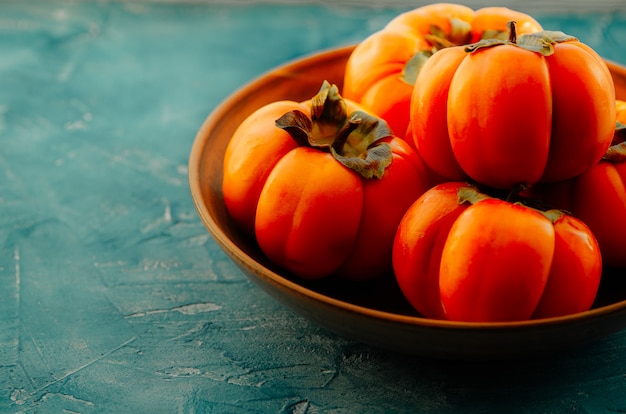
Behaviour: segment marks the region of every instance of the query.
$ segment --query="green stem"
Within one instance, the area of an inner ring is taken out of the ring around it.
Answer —
[[[305,146],[315,148],[321,151],[330,152],[336,160],[365,178],[382,178],[386,168],[392,163],[392,153],[391,146],[381,140],[393,136],[385,121],[374,116],[361,111],[355,111],[348,116],[345,100],[339,94],[337,86],[324,81],[321,90],[311,99],[311,112],[310,117],[298,110],[287,112],[275,121],[276,126],[288,132],[299,146]]]

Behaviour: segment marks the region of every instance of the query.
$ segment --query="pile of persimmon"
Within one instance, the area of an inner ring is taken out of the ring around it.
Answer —
[[[227,148],[224,161],[223,194],[228,213],[272,263],[303,279],[337,277],[358,281],[393,276],[408,301],[423,317],[474,322],[514,321],[560,316],[589,310],[597,295],[604,266],[626,267],[626,161],[626,103],[616,100],[613,78],[606,64],[594,50],[572,36],[556,31],[545,31],[533,17],[505,8],[492,7],[475,10],[460,5],[439,3],[402,13],[357,45],[347,61],[341,89],[325,81],[317,94],[305,102],[277,101],[258,109],[239,126]]]

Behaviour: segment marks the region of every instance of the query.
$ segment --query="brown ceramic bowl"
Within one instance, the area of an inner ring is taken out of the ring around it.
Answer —
[[[276,100],[289,99],[299,101],[307,99],[316,93],[324,79],[341,86],[343,69],[352,47],[345,47],[322,52],[278,67],[244,86],[218,106],[205,121],[198,133],[190,155],[189,176],[191,193],[200,218],[217,243],[247,276],[276,299],[297,313],[342,336],[389,350],[421,356],[469,360],[518,357],[539,353],[560,351],[605,337],[626,327],[626,281],[614,274],[607,274],[594,307],[589,311],[564,317],[509,323],[465,323],[434,320],[421,317],[413,311],[401,294],[392,277],[356,287],[334,280],[303,282],[268,263],[253,242],[238,232],[226,212],[221,190],[223,154],[231,135],[242,120],[259,107]],[[626,69],[613,63],[608,63],[613,74],[619,98],[626,99]]]

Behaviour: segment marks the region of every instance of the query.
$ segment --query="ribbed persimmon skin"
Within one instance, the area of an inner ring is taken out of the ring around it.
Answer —
[[[439,290],[439,274],[442,250],[450,228],[456,219],[469,205],[459,204],[457,198],[459,183],[445,183],[434,187],[413,203],[401,221],[396,234],[393,250],[393,265],[397,281],[406,298],[416,310],[425,317],[437,319],[445,319],[445,312],[442,305]]]
[[[554,44],[554,54],[545,55],[511,44],[483,47],[471,51],[458,47],[444,49],[434,54],[423,66],[412,93],[410,126],[414,143],[428,166],[436,173],[450,180],[470,179],[487,186],[504,189],[565,180],[581,174],[599,161],[611,144],[616,116],[614,83],[605,62],[589,47],[575,40],[568,40]]]
[[[571,179],[540,185],[533,189],[533,193],[545,202],[555,207],[569,212],[587,225],[595,236],[599,244],[604,266],[611,268],[626,268],[626,153],[621,160],[618,155],[615,159],[603,159],[580,174]],[[616,122],[626,123],[626,102],[615,100]],[[610,150],[617,149],[626,137],[623,132],[615,132]]]
[[[524,320],[530,319],[541,298],[549,277],[555,248],[555,231],[549,220],[535,211],[499,200],[486,200],[472,206],[464,211],[457,219],[451,229],[442,252],[439,284],[442,302],[449,320],[481,322],[494,322]]]
[[[298,146],[289,133],[276,127],[273,121],[287,112],[294,110],[309,111],[307,104],[291,101],[278,101],[260,108],[243,121],[230,140],[225,152],[222,191],[225,203],[229,213],[234,220],[249,236],[253,236],[257,201],[267,177],[274,166],[284,155]]]
[[[553,105],[553,116],[550,146],[550,153],[546,168],[541,181],[550,182],[570,178],[582,173],[600,160],[610,145],[615,125],[616,112],[614,83],[607,67],[598,54],[585,44],[578,42],[568,42],[555,45],[555,53],[546,59],[549,68]],[[588,68],[584,72],[581,68]]]
[[[459,65],[451,81],[447,104],[449,138],[454,156],[463,170],[473,179],[481,183],[498,188],[511,187],[518,183],[533,183],[541,179],[549,154],[552,117],[552,103],[549,72],[543,56],[511,45],[497,47],[479,50],[466,56]]]
[[[553,223],[555,231],[555,251],[548,281],[538,305],[533,314],[533,318],[562,316],[588,310],[592,307],[598,291],[603,265],[597,240],[585,223],[565,214]]]
[[[412,306],[424,317],[469,322],[507,322],[561,316],[588,310],[593,304],[599,287],[602,271],[602,259],[597,240],[587,225],[577,218],[557,210],[541,211],[527,206],[521,201],[513,203],[487,194],[464,182],[449,182],[435,186],[426,192],[411,205],[399,225],[393,247],[393,265],[397,282],[402,292]]]
[[[558,208],[566,210],[585,223],[591,230],[598,241],[602,255],[604,266],[610,268],[626,268],[626,162],[614,162],[603,160],[573,179],[541,186],[535,190],[543,200]]]
[[[459,181],[468,179],[467,175],[458,163],[452,150],[448,129],[448,100],[450,85],[458,67],[467,54],[464,49],[459,47],[442,50],[429,59],[429,64],[423,67],[420,76],[424,81],[418,81],[412,93],[411,110],[411,137],[420,154],[424,160],[428,160],[427,164],[435,173],[451,181]]]
[[[256,215],[256,234],[259,245],[266,256],[272,261],[304,278],[317,278],[330,275],[346,260],[354,245],[359,227],[363,205],[363,186],[359,176],[336,161],[330,154],[306,147],[298,147],[287,154],[276,164],[268,177],[259,197]]]

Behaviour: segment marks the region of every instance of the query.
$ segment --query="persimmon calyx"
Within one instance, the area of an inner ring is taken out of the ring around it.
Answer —
[[[437,25],[431,25],[428,33],[423,34],[423,38],[429,43],[430,49],[419,50],[406,63],[400,75],[400,80],[409,85],[414,85],[421,69],[425,63],[433,54],[442,49],[466,44],[470,41],[472,34],[472,28],[470,23],[461,19],[455,18],[449,18],[450,28],[450,34],[446,33],[442,28]]]
[[[555,50],[554,48],[556,44],[572,41],[579,41],[576,37],[568,35],[560,31],[543,31],[524,34],[518,37],[516,27],[516,21],[508,21],[507,26],[509,32],[508,39],[483,39],[466,47],[466,52],[471,53],[477,50],[487,48],[504,45],[511,45],[519,47],[529,51],[535,52],[547,57],[553,54]]]
[[[614,162],[622,162],[626,160],[626,142],[620,142],[620,143],[610,146],[605,154],[602,159],[607,161]]]
[[[434,54],[436,50],[422,50],[413,55],[405,65],[400,75],[400,80],[405,83],[411,86],[415,84],[418,76],[424,65],[428,60]]]
[[[603,161],[604,160],[611,162],[621,162],[626,161],[626,124],[616,121],[616,125],[613,139],[611,145],[603,157]]]
[[[618,121],[615,124],[615,133],[613,136],[613,140],[610,147],[606,151],[606,152],[602,158],[603,160],[613,162],[621,162],[626,161],[626,125]]]
[[[460,187],[457,192],[457,197],[459,205],[461,204],[468,203],[472,205],[476,204],[482,201],[495,198],[481,191],[476,187],[470,184],[470,185]]]
[[[554,52],[554,47],[556,44],[579,40],[576,37],[568,35],[560,31],[542,31],[540,32],[532,33],[521,35],[518,40],[517,45],[526,49],[532,51],[542,54],[544,56],[551,56]]]
[[[529,188],[529,185],[522,183],[515,185],[509,190],[502,190],[494,188],[483,187],[473,183],[468,183],[468,185],[459,189],[458,194],[458,198],[459,204],[466,203],[474,204],[485,199],[491,199],[495,198],[512,203],[518,203],[525,204],[526,197],[520,195]]]
[[[312,130],[311,139],[320,144],[312,146],[321,146],[332,145],[339,131],[345,126],[347,115],[347,110],[345,102],[340,94],[337,85],[331,85],[328,81],[324,81],[320,90],[311,100],[311,110]]]
[[[310,117],[298,110],[290,111],[284,114],[275,122],[276,126],[288,132],[298,145],[310,147],[331,153],[337,161],[365,178],[382,178],[386,168],[392,163],[392,154],[391,145],[380,140],[392,136],[391,131],[385,121],[362,111],[356,111],[348,116],[345,100],[339,95],[337,86],[325,81],[318,93],[311,101],[311,112]]]
[[[472,34],[472,28],[470,23],[461,19],[455,18],[449,18],[450,30],[448,34],[447,32],[437,25],[431,25],[428,33],[424,34],[424,38],[430,43],[435,50],[439,50],[444,48],[466,44],[470,41]]]
[[[568,214],[564,211],[559,209],[547,209],[549,210],[534,209],[539,212],[545,217],[553,224],[557,223],[559,219]]]
[[[473,205],[485,200],[494,199],[505,201],[511,204],[518,205],[540,213],[554,224],[564,215],[568,214],[566,211],[552,208],[541,201],[542,200],[522,196],[518,193],[529,187],[521,185],[517,188],[509,192],[504,192],[494,189],[490,189],[490,193],[484,191],[480,188],[470,184],[469,185],[460,187],[457,192],[458,204],[468,203]]]

